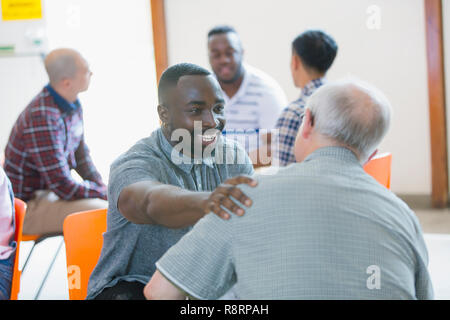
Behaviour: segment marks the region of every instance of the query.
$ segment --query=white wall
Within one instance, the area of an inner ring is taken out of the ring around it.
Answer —
[[[320,28],[331,34],[336,40],[340,48],[335,62],[327,77],[331,80],[350,74],[357,76],[376,85],[387,95],[394,107],[392,127],[379,150],[393,152],[392,191],[399,193],[431,194],[430,152],[424,15],[423,0],[315,0],[278,1],[270,0],[197,0],[193,1],[177,0],[166,0],[166,15],[168,39],[169,63],[188,62],[196,63],[208,68],[206,37],[209,29],[218,24],[229,24],[235,27],[240,34],[245,50],[245,58],[247,62],[265,71],[279,81],[289,99],[294,100],[300,92],[292,84],[289,68],[290,56],[290,45],[295,36],[308,28]],[[366,22],[375,16],[367,11],[371,5],[376,5],[381,11],[380,29],[368,29]]]
[[[16,55],[0,55],[0,160],[2,160],[4,146],[6,145],[10,132],[11,127],[21,110],[20,106],[26,105],[40,89],[41,85],[47,79],[39,52],[45,50],[47,43],[45,35],[45,21],[41,19],[9,21],[4,21],[0,18],[0,46],[14,46]],[[33,39],[37,39],[37,35],[42,42],[36,45],[33,43]],[[0,14],[2,9],[0,5]]]
[[[123,0],[45,0],[44,10],[50,49],[61,47],[71,47],[80,51],[88,61],[93,72],[89,90],[79,95],[84,110],[85,134],[93,159],[105,181],[108,181],[110,163],[140,139],[147,136],[158,126],[156,78],[152,41],[150,3],[146,0],[127,1]],[[26,63],[19,64],[19,58],[14,58],[15,64],[0,64],[0,87],[4,83],[8,83],[8,90],[0,95],[1,116],[0,120],[2,151],[6,142],[4,132],[8,133],[18,114],[30,100],[48,81],[41,63],[37,63],[30,69]],[[8,107],[8,117],[2,117]],[[39,72],[34,69],[39,69],[40,76],[30,77]],[[11,76],[15,82],[11,83]]]
[[[3,159],[3,153],[13,124],[22,110],[32,99],[47,81],[47,77],[40,56],[4,57],[0,56],[0,159]]]

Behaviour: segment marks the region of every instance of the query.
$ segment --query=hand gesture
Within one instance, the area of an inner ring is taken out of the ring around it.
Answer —
[[[205,201],[204,206],[205,213],[212,212],[224,219],[229,219],[230,217],[229,213],[223,208],[225,208],[239,216],[241,216],[246,212],[237,203],[230,198],[232,197],[247,207],[252,206],[252,200],[245,195],[237,186],[237,185],[245,183],[252,187],[257,186],[257,181],[249,176],[244,176],[240,175],[226,180],[215,189]]]

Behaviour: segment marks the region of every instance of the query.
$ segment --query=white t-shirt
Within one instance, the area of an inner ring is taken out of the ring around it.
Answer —
[[[236,139],[244,146],[247,152],[257,148],[255,138],[258,132],[263,129],[268,131],[274,128],[277,120],[282,110],[287,104],[286,96],[284,92],[275,80],[265,73],[244,63],[244,77],[239,89],[231,99],[224,93],[225,101],[225,110],[226,124],[225,131],[228,133],[227,138]],[[246,145],[242,141],[246,136],[250,143]],[[229,135],[236,135],[234,137]]]
[[[10,243],[13,238],[14,234],[14,230],[12,214],[12,202],[10,192],[8,186],[9,182],[3,168],[0,167],[0,260],[6,259],[10,256],[14,249],[9,246]]]

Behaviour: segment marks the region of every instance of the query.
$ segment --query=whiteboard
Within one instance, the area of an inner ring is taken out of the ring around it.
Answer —
[[[8,139],[12,126],[20,113],[48,80],[43,63],[43,59],[48,47],[48,40],[46,32],[46,25],[44,9],[44,1],[41,0],[42,15],[42,19],[14,20],[3,20],[2,7],[0,5],[0,47],[5,47],[14,46],[14,52],[10,51],[0,50],[0,159]]]
[[[45,14],[44,1],[41,0],[42,15],[42,19],[11,20],[3,21],[2,8],[0,5],[0,47],[12,46],[14,47],[14,51],[13,55],[31,55],[46,52],[48,47],[48,39],[46,29]],[[3,56],[5,54],[3,50],[0,50]],[[5,0],[0,0],[1,1],[7,1]],[[10,55],[9,51],[7,54]]]

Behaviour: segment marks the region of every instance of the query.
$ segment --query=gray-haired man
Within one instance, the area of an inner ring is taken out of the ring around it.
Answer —
[[[258,177],[258,187],[253,190],[244,186],[242,190],[255,201],[244,217],[234,217],[229,221],[224,221],[211,214],[199,221],[192,231],[166,253],[156,264],[158,270],[143,291],[148,299],[171,299],[184,298],[186,294],[200,299],[215,299],[235,284],[235,293],[242,299],[428,299],[434,296],[427,268],[427,251],[418,220],[406,204],[364,172],[362,165],[374,152],[390,125],[390,104],[382,93],[368,85],[352,79],[324,85],[309,98],[295,146],[297,163],[281,169],[276,175]]]

